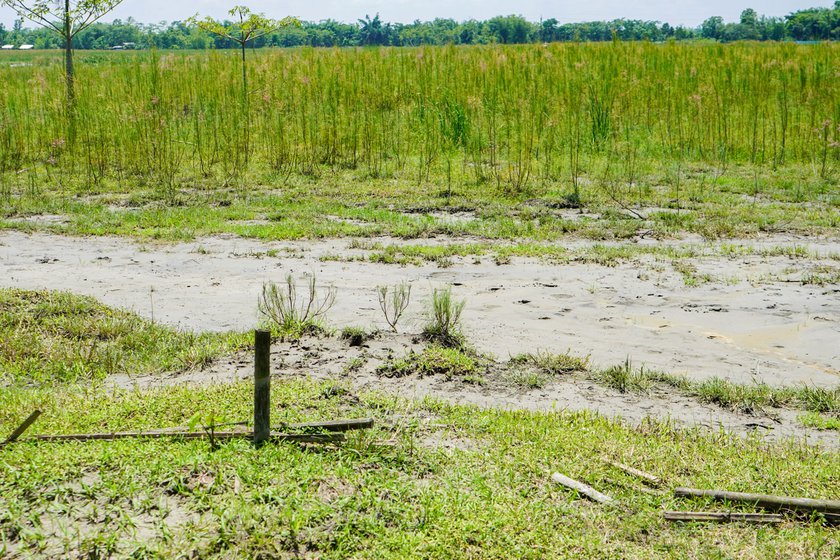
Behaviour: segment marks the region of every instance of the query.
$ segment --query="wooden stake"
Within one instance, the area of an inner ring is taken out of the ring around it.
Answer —
[[[593,488],[587,485],[556,472],[551,477],[553,481],[559,484],[572,489],[594,501],[605,504],[612,504],[615,502],[613,498],[599,492]]]
[[[268,439],[270,431],[270,356],[271,336],[269,331],[255,331],[255,366],[254,389],[254,444],[258,446]]]
[[[17,440],[38,418],[42,414],[40,410],[35,410],[31,415],[24,420],[4,442],[0,443],[0,447],[4,446]]]
[[[688,512],[666,511],[663,514],[665,520],[688,522],[694,521],[707,522],[735,522],[758,523],[781,523],[784,519],[782,515],[774,514],[744,513],[714,512]]]
[[[836,515],[840,514],[840,500],[819,500],[803,498],[758,494],[684,488],[675,488],[674,495],[678,497],[707,497],[719,501],[726,501],[750,504],[769,509],[785,509],[802,512],[816,512]]]

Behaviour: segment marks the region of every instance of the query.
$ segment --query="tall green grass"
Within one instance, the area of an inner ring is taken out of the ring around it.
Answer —
[[[720,45],[620,43],[414,48],[263,50],[251,56],[250,135],[244,133],[246,119],[239,109],[239,60],[228,52],[87,53],[78,57],[78,118],[71,132],[63,106],[60,56],[33,53],[30,66],[11,65],[0,57],[0,181],[6,191],[50,189],[90,190],[154,186],[167,196],[177,189],[210,182],[241,186],[255,180],[249,172],[259,168],[261,180],[280,185],[291,176],[319,177],[332,172],[356,170],[360,179],[393,177],[426,185],[486,184],[505,192],[520,193],[540,185],[559,186],[575,194],[594,183],[619,201],[631,201],[644,187],[637,185],[640,173],[656,173],[678,201],[689,162],[702,162],[717,170],[708,180],[714,183],[732,164],[764,167],[805,166],[823,179],[835,172],[840,155],[839,45],[750,44]]]

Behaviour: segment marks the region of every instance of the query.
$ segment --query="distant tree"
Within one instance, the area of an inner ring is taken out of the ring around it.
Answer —
[[[510,15],[512,16],[501,16],[490,19],[487,23],[488,28],[490,32],[499,43],[508,44],[517,44],[526,43],[529,41],[532,28],[531,24],[521,16]]]
[[[383,24],[378,13],[372,19],[366,14],[364,19],[359,19],[359,36],[361,45],[384,45],[388,44],[388,38],[390,30],[390,24]]]
[[[556,40],[558,29],[558,20],[554,18],[550,18],[542,22],[540,32],[540,39],[544,42],[551,42]]]
[[[750,8],[743,10],[740,16],[740,24],[743,25],[756,27],[758,20],[758,13],[753,9]]]
[[[13,9],[21,16],[58,34],[64,42],[66,90],[68,106],[72,113],[75,98],[73,56],[73,40],[80,33],[100,19],[123,1],[121,0],[0,0],[0,5],[4,5]]]
[[[220,38],[231,41],[237,44],[241,51],[242,91],[242,104],[245,121],[243,131],[245,140],[244,151],[246,165],[249,157],[249,123],[250,119],[248,85],[246,57],[246,47],[249,43],[265,36],[277,29],[302,25],[298,19],[290,16],[280,20],[270,19],[261,14],[252,14],[249,8],[242,6],[236,6],[228,12],[239,21],[232,22],[218,22],[210,17],[200,20],[197,15],[189,19],[188,23],[195,25],[199,28]]]
[[[713,39],[720,39],[724,26],[724,21],[722,17],[718,16],[707,18],[701,25],[701,33],[704,38]]]

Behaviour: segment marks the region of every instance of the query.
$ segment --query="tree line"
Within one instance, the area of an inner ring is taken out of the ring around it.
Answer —
[[[661,22],[625,19],[562,24],[553,18],[533,23],[518,15],[501,16],[482,21],[472,20],[461,22],[445,18],[407,24],[385,22],[377,15],[349,23],[327,20],[278,29],[254,41],[253,47],[280,47],[313,46],[317,47],[442,45],[447,44],[518,44],[542,42],[633,40],[655,41],[705,39],[727,42],[742,40],[786,40],[809,41],[840,40],[840,0],[836,0],[833,8],[814,8],[797,11],[783,17],[764,17],[752,9],[743,10],[738,22],[726,22],[720,17],[710,17],[695,29]],[[105,49],[132,42],[139,48],[182,49],[237,48],[237,42],[213,34],[190,22],[143,24],[131,19],[109,23],[96,23],[80,32],[73,41],[76,49]],[[10,30],[0,24],[0,44],[31,44],[40,49],[63,48],[62,38],[43,28],[26,28],[19,19]]]

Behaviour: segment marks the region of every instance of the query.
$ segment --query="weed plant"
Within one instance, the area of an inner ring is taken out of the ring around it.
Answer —
[[[428,340],[448,348],[463,349],[466,342],[460,326],[461,315],[466,304],[466,300],[457,301],[453,299],[451,286],[441,289],[434,289],[429,304],[427,322],[423,329],[423,336]]]
[[[355,49],[260,50],[253,53],[247,96],[249,113],[241,111],[240,65],[235,52],[145,52],[78,55],[77,140],[66,139],[61,60],[58,54],[31,53],[31,66],[0,65],[0,184],[37,190],[89,193],[150,188],[175,205],[180,191],[218,183],[237,188],[268,183],[279,187],[298,177],[320,181],[348,170],[359,180],[399,179],[416,187],[443,184],[446,201],[475,186],[514,197],[547,190],[573,206],[597,196],[625,210],[649,197],[650,187],[663,184],[675,209],[730,187],[729,173],[740,166],[752,166],[760,177],[792,165],[807,171],[823,194],[837,177],[840,132],[836,101],[840,95],[835,66],[840,45],[828,42],[817,45],[739,43],[734,45],[637,42],[633,43]],[[750,192],[757,197],[765,183],[750,178]],[[249,130],[246,138],[232,131]]]
[[[379,304],[387,322],[393,331],[397,333],[397,326],[400,319],[410,303],[411,287],[409,283],[403,282],[390,288],[387,286],[381,286],[377,288]]]
[[[293,275],[288,274],[284,283],[280,285],[270,282],[264,285],[258,307],[261,314],[270,325],[281,337],[296,339],[305,334],[324,331],[324,318],[335,302],[336,292],[335,288],[330,285],[325,295],[319,295],[315,275],[307,275],[307,292],[302,295],[298,294],[297,285]]]

